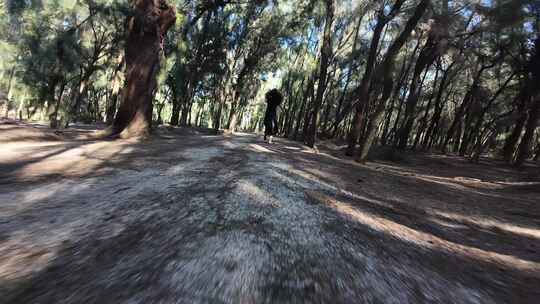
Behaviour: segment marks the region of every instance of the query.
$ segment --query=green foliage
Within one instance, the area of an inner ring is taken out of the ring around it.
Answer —
[[[326,2],[318,0],[247,1],[191,0],[170,0],[177,7],[177,22],[164,38],[155,102],[164,122],[172,121],[173,115],[184,117],[184,123],[195,123],[210,127],[217,121],[226,122],[235,109],[241,117],[240,128],[254,130],[260,126],[265,107],[264,91],[278,87],[285,96],[282,125],[283,133],[302,133],[319,82],[321,37],[325,24]],[[474,122],[476,114],[483,118],[479,129],[488,130],[502,121],[511,125],[514,120],[500,114],[517,112],[517,98],[531,77],[530,62],[534,55],[533,46],[539,30],[540,6],[533,0],[499,1],[458,0],[454,1],[434,1],[395,58],[395,67],[388,77],[393,82],[390,103],[385,109],[385,125],[377,126],[378,130],[388,128],[390,138],[395,135],[390,126],[401,124],[405,101],[410,93],[411,77],[420,54],[437,36],[437,57],[422,71],[418,105],[411,113],[429,121],[436,118],[433,104],[437,96],[441,99],[438,137],[442,136],[457,118],[456,113],[469,95],[473,97],[464,119]],[[77,0],[24,1],[8,0],[0,6],[0,90],[10,93],[14,109],[24,103],[28,113],[51,112],[57,102],[61,119],[104,120],[106,113],[118,106],[111,99],[121,93],[124,65],[119,61],[123,52],[126,26],[133,13],[128,0]],[[320,133],[346,134],[351,125],[353,109],[359,102],[358,91],[364,74],[374,28],[381,11],[387,16],[394,2],[365,1],[336,1],[332,29],[332,49],[328,64],[328,79],[317,123]],[[376,50],[375,66],[379,65],[415,10],[419,0],[406,0],[400,10],[388,20]],[[372,114],[382,94],[382,81],[376,77],[369,89],[370,102],[366,114]],[[412,130],[422,135],[421,119],[416,119]],[[448,70],[448,82],[441,86],[441,75]]]

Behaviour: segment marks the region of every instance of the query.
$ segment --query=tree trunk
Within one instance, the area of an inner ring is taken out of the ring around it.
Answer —
[[[112,76],[111,97],[110,95],[109,105],[106,111],[106,121],[107,125],[111,125],[113,123],[115,114],[116,112],[118,97],[120,91],[121,83],[120,76],[120,72],[124,64],[124,57],[123,53],[118,56],[118,65]]]
[[[461,126],[463,116],[466,112],[472,99],[478,85],[479,80],[482,72],[478,72],[473,82],[473,83],[465,95],[461,104],[458,108],[448,131],[445,138],[442,149],[445,154],[447,150],[447,146],[450,142],[455,136],[457,137],[456,141],[458,142],[458,148],[459,146],[459,142],[461,138],[461,134],[460,131],[462,130],[457,128]]]
[[[518,117],[512,130],[510,136],[506,138],[505,144],[502,151],[504,160],[509,163],[513,162],[516,149],[523,131],[523,129],[527,120],[527,115],[526,106],[528,98],[526,97],[521,97],[517,109]]]
[[[427,126],[428,116],[433,100],[435,96],[435,87],[437,83],[438,79],[439,72],[439,68],[436,68],[436,72],[435,77],[433,83],[433,89],[425,109],[424,114],[420,122],[420,124],[416,134],[412,148],[412,150],[416,150],[416,149],[425,130]]]
[[[439,85],[435,102],[434,111],[433,115],[430,122],[422,143],[422,149],[427,150],[431,145],[436,134],[436,131],[438,128],[445,102],[443,102],[443,94],[447,86],[448,81],[451,76],[452,67],[455,65],[456,61],[453,61],[448,67],[445,71]],[[448,93],[446,100],[449,95]]]
[[[519,145],[515,163],[513,164],[516,166],[521,166],[530,156],[532,152],[532,147],[534,135],[535,131],[538,126],[538,123],[540,119],[540,96],[535,96],[535,99],[532,104],[529,111],[529,116],[526,125],[525,129],[525,133],[523,134],[522,139]]]
[[[430,0],[422,0],[415,9],[414,13],[407,22],[403,30],[389,48],[380,67],[377,68],[377,75],[380,75],[383,80],[383,93],[381,98],[378,102],[374,111],[371,116],[365,133],[360,144],[360,150],[356,160],[360,162],[366,161],[368,153],[375,138],[377,128],[378,128],[388,99],[392,93],[393,83],[392,75],[394,67],[395,58],[399,51],[405,43],[430,4]]]
[[[50,128],[58,128],[59,124],[58,119],[58,114],[60,106],[63,100],[64,91],[66,83],[67,82],[63,81],[60,87],[59,93],[55,107],[53,113],[49,116]]]
[[[325,27],[324,29],[319,68],[319,73],[317,91],[313,104],[312,102],[311,117],[310,122],[308,122],[309,127],[306,142],[309,147],[314,147],[316,139],[318,114],[323,101],[323,98],[326,88],[328,65],[332,55],[332,27],[334,16],[334,0],[326,0],[326,10]]]
[[[351,156],[353,155],[364,123],[364,116],[367,106],[369,103],[369,91],[376,61],[376,57],[380,39],[381,39],[382,32],[386,24],[390,21],[390,17],[384,16],[384,10],[381,8],[377,18],[377,23],[373,31],[371,42],[365,69],[360,85],[357,90],[356,99],[357,101],[351,127],[348,136],[348,146],[346,151],[346,155]],[[393,11],[395,15],[401,6],[403,1],[398,0],[394,5]]]
[[[383,133],[381,137],[381,144],[386,145],[389,135],[390,128],[390,124],[392,116],[395,103],[400,89],[406,76],[406,72],[408,72],[406,69],[407,64],[406,56],[402,63],[401,69],[400,70],[398,79],[399,79],[397,86],[395,86],[394,91],[391,97],[391,103],[388,108],[385,118],[383,129]]]
[[[476,118],[476,122],[471,130],[468,141],[472,141],[472,143],[481,141],[481,130],[484,120],[485,115],[491,107],[494,102],[498,97],[505,89],[509,83],[516,74],[514,71],[509,77],[490,99],[487,103],[482,109],[480,113]],[[468,151],[468,143],[463,145],[463,151]]]
[[[7,95],[5,114],[5,118],[8,118],[9,114],[9,110],[11,102],[12,88],[12,82],[15,70],[15,67],[14,67],[10,70],[9,74],[9,78],[8,83],[6,97]]]
[[[533,158],[534,161],[536,161],[540,160],[540,135],[538,135],[538,142],[535,149],[535,154]]]
[[[504,156],[507,161],[511,161],[514,153],[515,147],[519,139],[526,120],[526,129],[521,142],[518,148],[515,165],[520,166],[529,156],[535,129],[537,127],[540,113],[540,88],[538,84],[540,81],[540,33],[535,40],[534,46],[535,48],[534,53],[527,65],[528,77],[526,84],[521,92],[522,96],[519,108],[520,117],[519,117],[513,132],[509,138],[504,148]],[[529,99],[531,104],[527,116],[527,102]]]
[[[152,104],[157,82],[156,77],[160,67],[160,53],[165,35],[176,19],[175,9],[164,0],[132,0],[135,14],[128,19],[128,35],[126,43],[126,84],[122,97],[122,101],[111,130],[113,135],[120,135],[121,137],[146,136],[150,134],[152,119]]]
[[[310,93],[313,89],[314,84],[314,80],[310,77],[308,81],[308,84],[302,98],[300,110],[297,115],[295,129],[294,127],[293,139],[298,140],[299,136],[300,127],[302,122],[302,115],[304,114],[308,101],[308,100]]]

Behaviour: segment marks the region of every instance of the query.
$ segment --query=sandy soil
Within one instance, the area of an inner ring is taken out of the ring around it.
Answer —
[[[402,162],[372,162],[362,166],[341,157],[336,146],[327,145],[316,152],[282,138],[270,146],[254,135],[225,136],[194,129],[160,129],[156,137],[148,141],[99,141],[86,139],[92,127],[82,127],[57,134],[40,125],[4,124],[0,125],[0,303],[539,303],[540,292],[540,168],[532,164],[519,172],[490,159],[474,165],[458,157],[430,155],[405,155]]]

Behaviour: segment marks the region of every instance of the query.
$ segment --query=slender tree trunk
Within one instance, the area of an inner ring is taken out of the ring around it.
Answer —
[[[538,142],[535,149],[535,154],[533,158],[534,161],[536,161],[540,160],[540,135],[538,135],[538,140],[537,140]]]
[[[113,135],[120,135],[121,137],[146,136],[150,134],[152,119],[152,104],[157,82],[156,78],[160,67],[160,52],[162,48],[163,38],[176,19],[175,9],[164,0],[133,0],[131,3],[136,14],[128,19],[128,35],[126,43],[126,84],[122,97],[122,101],[111,130]]]
[[[118,58],[118,65],[114,72],[112,76],[111,94],[110,96],[109,105],[106,111],[106,124],[110,126],[113,122],[117,107],[118,96],[120,92],[121,85],[120,72],[124,64],[124,56],[122,52]]]
[[[458,142],[458,148],[461,137],[461,129],[458,130],[458,127],[460,127],[462,122],[463,116],[466,112],[472,99],[478,83],[481,73],[478,73],[474,80],[472,85],[467,92],[464,97],[462,102],[458,108],[455,115],[453,120],[447,133],[443,145],[443,153],[446,153],[447,149],[447,146],[454,137],[457,137],[454,142]]]
[[[535,99],[532,104],[530,108],[527,122],[525,127],[525,131],[522,137],[521,141],[519,145],[515,163],[513,163],[517,166],[522,166],[525,161],[531,156],[532,151],[532,147],[534,136],[535,131],[538,126],[538,123],[540,119],[540,96],[535,96]]]
[[[429,32],[429,35],[423,48],[419,55],[416,63],[406,104],[405,115],[405,119],[403,124],[398,133],[397,147],[403,149],[407,146],[415,119],[415,114],[418,101],[422,91],[422,85],[419,85],[420,77],[421,73],[428,70],[435,60],[446,52],[448,41],[448,34],[449,21],[448,10],[448,0],[443,0],[443,12],[437,17]]]
[[[173,102],[172,109],[171,113],[170,124],[174,126],[178,126],[179,125],[180,117],[181,104],[179,96],[175,96],[174,98],[173,96]]]
[[[503,153],[505,160],[511,162],[514,156],[515,148],[525,125],[525,132],[519,145],[515,165],[520,167],[528,157],[531,149],[532,138],[539,119],[540,88],[538,84],[540,81],[540,34],[535,38],[534,53],[527,65],[527,71],[528,73],[526,83],[522,90],[520,101],[518,108],[519,117],[512,133],[505,145]],[[529,111],[527,111],[527,104],[530,102]]]
[[[300,86],[294,98],[292,111],[289,116],[289,119],[286,125],[285,135],[283,135],[287,138],[291,138],[292,131],[294,124],[295,118],[298,111],[299,104],[300,102],[298,101],[300,92],[302,92],[304,85],[306,77],[304,76],[302,79]]]
[[[6,97],[7,95],[5,114],[5,118],[8,118],[9,114],[9,110],[11,105],[12,91],[12,82],[15,71],[15,67],[14,67],[10,70],[9,74],[9,78],[8,83]]]
[[[313,91],[314,81],[311,77],[310,77],[308,81],[308,84],[302,98],[300,110],[298,113],[296,120],[296,124],[294,130],[293,137],[296,141],[297,140],[299,139],[299,135],[300,127],[302,123],[302,117],[304,114],[308,101],[309,96],[311,91]]]
[[[316,139],[318,114],[322,104],[324,95],[326,88],[328,66],[332,55],[332,27],[334,19],[334,0],[326,0],[326,10],[325,27],[324,29],[319,68],[319,73],[317,90],[315,98],[312,104],[311,115],[311,119],[308,123],[308,133],[306,139],[306,144],[310,147],[314,147]]]
[[[359,37],[360,29],[365,12],[360,15],[354,31],[354,39],[351,52],[351,55],[348,59],[349,66],[348,68],[345,85],[340,96],[337,108],[336,108],[334,121],[332,127],[332,137],[335,138],[338,132],[339,126],[343,119],[347,116],[350,106],[343,107],[345,99],[351,80],[355,65],[358,41]],[[349,103],[351,102],[349,99]]]
[[[375,110],[371,116],[365,133],[360,144],[360,150],[356,160],[360,162],[365,162],[369,151],[374,141],[376,135],[376,131],[378,128],[388,99],[392,93],[393,83],[392,75],[394,68],[394,64],[395,58],[399,51],[405,43],[425,12],[430,3],[430,0],[422,0],[416,7],[414,13],[407,22],[403,30],[389,48],[380,67],[377,68],[377,75],[380,75],[383,80],[383,92],[382,97],[378,101]]]
[[[58,94],[56,105],[55,103],[55,108],[53,112],[49,117],[50,127],[53,128],[57,128],[59,127],[58,116],[59,109],[61,104],[62,104],[64,93],[66,82],[62,81],[59,91],[59,96]]]
[[[393,136],[392,141],[393,145],[397,145],[397,139],[398,141],[397,133],[398,127],[401,120],[405,98],[405,90],[401,90],[405,82],[406,84],[409,77],[410,71],[413,65],[416,54],[420,47],[422,35],[419,35],[418,40],[414,49],[410,56],[410,60],[405,60],[408,62],[407,67],[404,73],[400,79],[395,89],[392,99],[399,101],[399,104],[393,126],[388,137]]]
[[[518,117],[511,132],[510,136],[506,139],[505,144],[503,148],[503,157],[505,161],[509,163],[513,162],[516,149],[518,144],[527,120],[528,114],[526,108],[528,97],[522,95],[516,111],[518,113]]]
[[[381,137],[381,144],[386,145],[388,139],[390,124],[391,120],[396,99],[397,99],[398,93],[402,85],[404,80],[406,71],[407,61],[408,60],[404,59],[399,73],[399,81],[397,85],[394,89],[394,93],[392,94],[391,101],[386,114],[383,129],[383,133]]]
[[[487,103],[482,109],[480,113],[476,118],[476,122],[472,128],[467,142],[463,144],[463,148],[462,151],[465,152],[468,150],[468,142],[472,140],[472,143],[481,141],[481,130],[485,115],[491,107],[494,102],[498,97],[505,89],[509,83],[516,74],[517,73],[512,73],[503,84],[490,99]]]
[[[433,83],[433,89],[425,109],[424,114],[420,122],[420,124],[416,133],[416,134],[412,149],[415,151],[425,130],[427,125],[428,117],[434,97],[435,93],[435,87],[438,80],[439,70],[437,67],[435,77]]]
[[[348,146],[346,151],[346,155],[353,156],[359,137],[364,125],[364,115],[369,102],[369,91],[373,74],[375,68],[377,49],[378,49],[383,29],[393,16],[388,17],[384,15],[384,11],[381,7],[377,17],[377,23],[373,31],[371,42],[365,69],[360,85],[357,90],[356,97],[357,101],[351,127],[348,136]],[[403,2],[398,0],[394,5],[394,9],[392,10],[394,14],[398,12]]]
[[[432,143],[441,118],[443,107],[444,109],[443,95],[448,83],[449,77],[451,77],[451,73],[452,69],[456,62],[456,60],[449,65],[445,71],[438,87],[436,99],[434,108],[434,112],[423,140],[422,147],[423,150],[427,150],[431,143]],[[448,99],[449,94],[447,94]]]

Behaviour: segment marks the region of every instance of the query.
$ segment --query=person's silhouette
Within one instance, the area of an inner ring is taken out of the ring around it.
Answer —
[[[281,93],[277,89],[273,89],[269,91],[265,94],[267,106],[264,118],[265,131],[264,136],[264,140],[267,140],[267,136],[270,144],[272,141],[272,136],[278,132],[278,123],[277,110],[282,102],[283,98]]]

